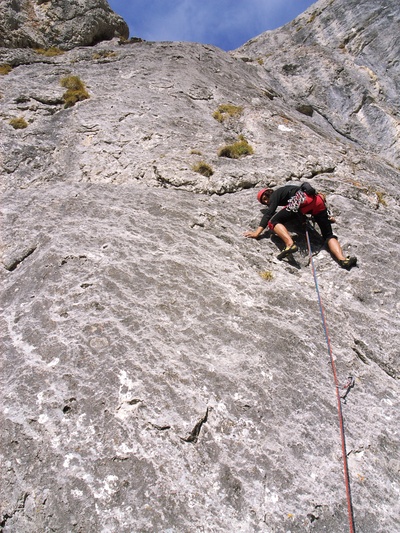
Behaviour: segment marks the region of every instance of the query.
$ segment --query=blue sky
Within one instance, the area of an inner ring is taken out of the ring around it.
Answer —
[[[250,39],[268,30],[277,28],[292,20],[316,1],[310,0],[107,0],[113,10],[124,18],[130,29],[130,37],[138,37],[151,41],[189,41],[215,45],[225,50],[232,50],[239,47]]]

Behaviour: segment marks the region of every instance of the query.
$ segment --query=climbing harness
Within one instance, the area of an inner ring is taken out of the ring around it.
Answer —
[[[353,511],[350,487],[350,482],[348,468],[346,448],[344,425],[341,400],[346,398],[347,394],[354,385],[354,378],[350,376],[348,384],[345,385],[346,393],[341,398],[339,390],[340,388],[338,381],[335,362],[332,351],[325,315],[323,306],[319,290],[318,281],[313,259],[309,234],[306,227],[306,236],[311,268],[313,273],[314,281],[316,289],[321,317],[329,354],[336,392],[338,413],[341,438],[343,463],[344,477],[346,491],[348,514],[350,533],[355,533]]]

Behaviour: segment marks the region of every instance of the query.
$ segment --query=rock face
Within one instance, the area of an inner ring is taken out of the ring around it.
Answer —
[[[235,52],[235,56],[252,61],[256,60],[262,63],[270,80],[272,76],[275,80],[274,86],[289,104],[306,113],[314,116],[314,120],[328,121],[337,133],[383,155],[396,166],[400,167],[399,98],[400,88],[399,49],[398,36],[400,32],[400,12],[397,0],[386,0],[378,3],[373,0],[351,0],[347,2],[324,0],[314,4],[305,13],[279,30],[265,33],[251,41]]]
[[[2,212],[1,380],[0,484],[0,526],[4,532],[226,532],[345,532],[348,520],[335,389],[303,227],[290,227],[300,248],[291,260],[277,261],[280,241],[268,234],[258,241],[243,239],[244,230],[258,225],[261,213],[255,197],[258,187],[307,180],[326,194],[337,219],[336,231],[345,252],[357,255],[360,266],[348,272],[339,268],[325,249],[317,232],[309,228],[315,267],[340,383],[353,375],[356,384],[342,403],[356,533],[399,532],[399,304],[398,283],[399,169],[385,134],[395,140],[393,131],[386,128],[389,115],[395,120],[398,102],[388,96],[399,75],[398,67],[384,68],[381,55],[366,51],[363,60],[385,90],[374,97],[384,111],[368,122],[347,111],[339,118],[339,101],[351,108],[365,88],[360,81],[360,54],[346,54],[346,90],[339,100],[327,96],[331,87],[331,65],[324,60],[328,55],[339,61],[332,35],[341,41],[360,6],[369,24],[355,27],[354,43],[377,28],[388,32],[400,9],[391,3],[391,18],[366,1],[338,2],[319,2],[293,23],[303,27],[308,19],[315,44],[307,45],[315,57],[320,90],[305,98],[302,88],[310,77],[305,59],[296,76],[286,76],[278,67],[300,62],[301,44],[288,44],[285,57],[278,43],[295,37],[288,27],[260,36],[232,54],[201,44],[136,42],[120,45],[116,39],[49,57],[25,48],[1,48],[0,113]],[[63,79],[73,76],[83,81],[88,97],[65,109]],[[241,134],[255,151],[236,160],[218,156],[219,148],[235,142]],[[192,168],[203,162],[214,171],[208,177]],[[394,42],[385,58],[400,56]],[[269,41],[273,55],[260,54]]]
[[[111,10],[106,0],[2,0],[0,11],[0,47],[14,48],[18,47],[41,48],[60,47],[64,49],[69,49],[79,46],[89,46],[105,40],[109,40],[116,36],[128,38],[129,34],[128,26],[123,19]]]

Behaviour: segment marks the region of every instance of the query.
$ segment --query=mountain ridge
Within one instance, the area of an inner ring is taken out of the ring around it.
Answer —
[[[313,5],[303,14],[280,29],[267,32],[250,41],[234,52],[234,57],[245,57],[249,55],[261,61],[270,75],[280,84],[280,91],[310,113],[315,111],[331,123],[341,135],[345,135],[373,150],[377,148],[393,164],[398,168],[399,140],[398,128],[400,111],[397,96],[400,89],[400,80],[397,56],[398,44],[395,39],[400,29],[400,18],[396,3],[390,0],[379,6],[372,2],[333,3],[329,0],[325,0]],[[324,67],[322,73],[318,71],[321,61]],[[291,52],[294,46],[297,52],[295,58]],[[313,79],[318,79],[319,85],[314,83]],[[321,73],[324,78],[319,80]]]

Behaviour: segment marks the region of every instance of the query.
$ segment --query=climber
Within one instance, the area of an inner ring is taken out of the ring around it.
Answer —
[[[261,220],[258,228],[254,231],[248,231],[244,233],[244,237],[257,239],[267,227],[283,240],[286,248],[277,256],[279,260],[292,253],[297,252],[298,248],[285,226],[287,222],[296,218],[298,210],[302,215],[311,214],[318,225],[331,253],[336,259],[341,267],[349,270],[357,264],[357,258],[343,255],[342,249],[337,238],[333,233],[331,222],[335,221],[329,216],[324,196],[316,192],[310,184],[304,183],[300,185],[287,185],[274,190],[270,188],[265,188],[259,191],[257,198],[261,204],[268,206]],[[277,206],[286,206],[279,211],[275,214]]]

